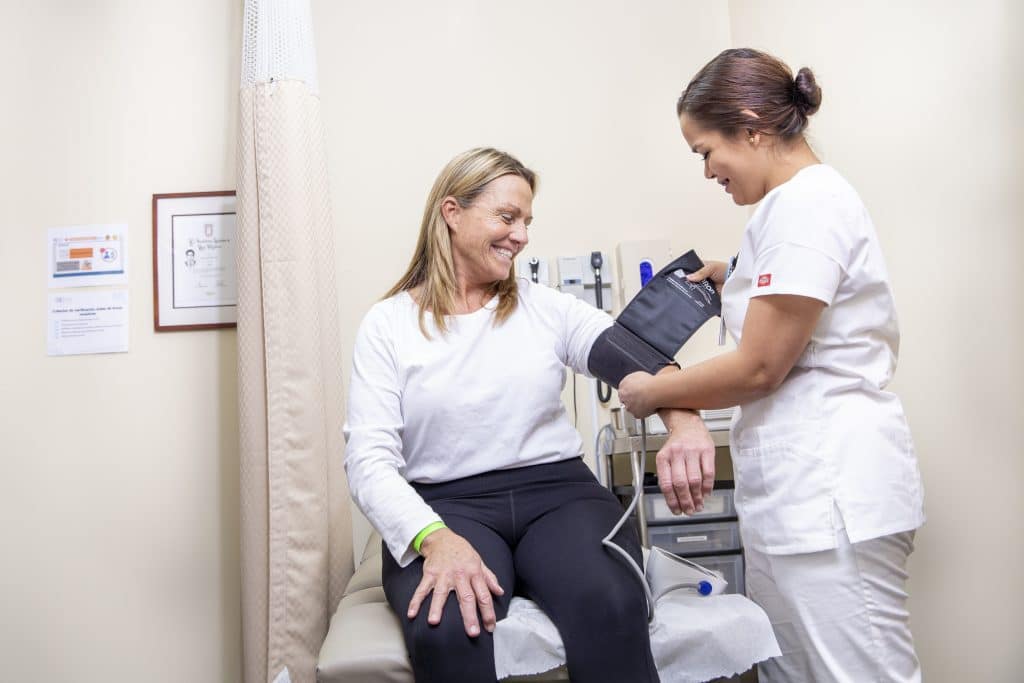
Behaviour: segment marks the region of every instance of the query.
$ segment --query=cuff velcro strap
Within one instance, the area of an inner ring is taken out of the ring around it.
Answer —
[[[619,324],[615,323],[598,337],[591,350],[588,360],[588,369],[593,376],[617,388],[624,377],[632,372],[641,371],[655,374],[663,367],[674,364],[673,360],[667,357]]]
[[[656,274],[625,307],[611,328],[604,331],[593,344],[588,360],[588,369],[593,376],[617,388],[623,377],[633,372],[642,371],[654,374],[667,365],[674,365],[673,358],[685,342],[710,318],[721,314],[721,301],[713,283],[709,281],[691,282],[686,277],[703,267],[703,263],[692,249],[676,259]]]
[[[672,358],[692,335],[710,318],[721,314],[721,299],[711,281],[689,282],[687,276],[703,267],[703,263],[692,250],[675,260],[656,274],[627,305],[617,318],[617,322],[635,334],[666,357]]]

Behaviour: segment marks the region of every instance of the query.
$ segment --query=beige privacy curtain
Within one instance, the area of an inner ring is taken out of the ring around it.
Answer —
[[[314,682],[317,656],[331,616],[352,569],[350,509],[342,464],[343,444],[340,336],[331,213],[308,0],[246,0],[238,136],[238,335],[241,474],[243,667],[245,683],[273,681],[286,667],[294,683]]]

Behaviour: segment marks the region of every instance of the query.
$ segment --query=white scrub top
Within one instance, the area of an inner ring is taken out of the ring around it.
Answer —
[[[738,345],[750,298],[776,294],[808,296],[826,304],[808,345],[780,387],[770,395],[743,405],[736,413],[730,434],[738,511],[745,545],[770,554],[802,553],[837,548],[837,530],[845,527],[851,543],[918,528],[924,521],[922,485],[909,429],[898,397],[884,390],[895,370],[899,340],[895,306],[881,249],[869,214],[853,187],[831,167],[820,164],[807,167],[764,197],[746,226],[736,265],[723,290],[723,319]]]

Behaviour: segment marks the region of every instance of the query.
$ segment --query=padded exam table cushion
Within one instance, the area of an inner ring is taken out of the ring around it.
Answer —
[[[374,532],[370,538],[359,566],[351,578],[336,611],[331,620],[327,636],[320,650],[317,667],[317,683],[413,683],[413,675],[407,654],[399,621],[387,602],[381,585],[382,561],[380,537]],[[522,681],[568,681],[566,670],[562,667],[547,674],[507,678],[505,682]]]

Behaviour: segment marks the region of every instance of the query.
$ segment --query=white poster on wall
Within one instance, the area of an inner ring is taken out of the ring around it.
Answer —
[[[103,285],[119,285],[128,283],[127,262],[126,225],[101,224],[50,228],[47,235],[47,264],[48,284],[50,288],[64,288]]]
[[[129,345],[129,294],[127,289],[103,291],[51,293],[48,298],[47,333],[47,353],[51,356],[127,352]]]

